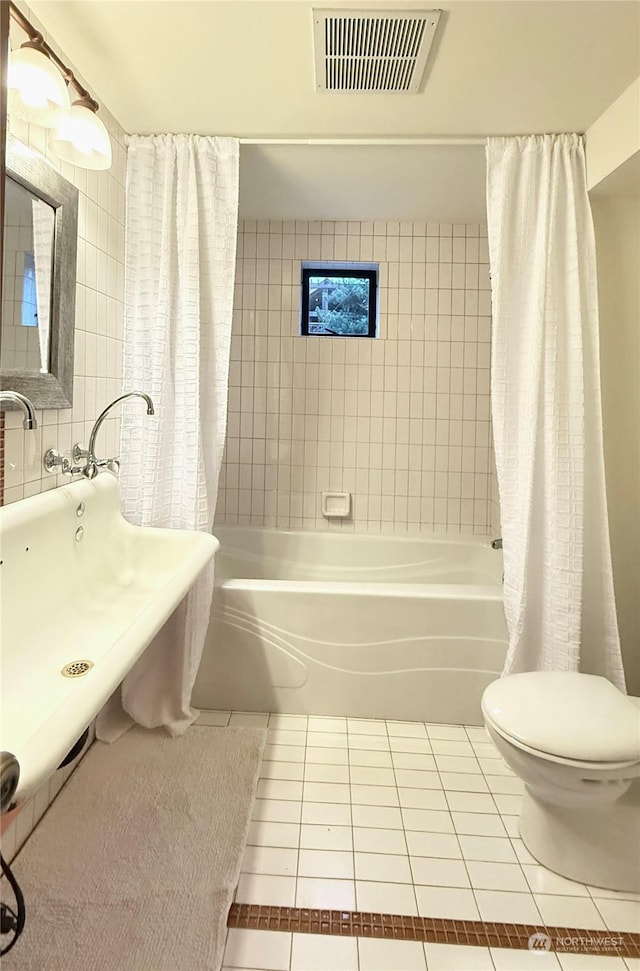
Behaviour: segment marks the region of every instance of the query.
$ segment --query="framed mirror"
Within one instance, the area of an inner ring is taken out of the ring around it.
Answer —
[[[4,227],[2,326],[0,330],[0,385],[28,395],[36,408],[51,409],[72,407],[78,204],[78,190],[45,160],[7,132]]]

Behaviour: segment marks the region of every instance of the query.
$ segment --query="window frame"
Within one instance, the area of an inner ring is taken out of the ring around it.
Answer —
[[[313,337],[376,338],[377,334],[378,300],[378,277],[379,271],[377,265],[368,264],[333,263],[306,261],[301,264],[301,307],[300,336]],[[368,328],[367,333],[359,334],[334,334],[330,333],[320,334],[309,331],[309,303],[310,289],[309,282],[310,278],[320,276],[339,279],[347,278],[356,279],[367,279],[369,283]]]

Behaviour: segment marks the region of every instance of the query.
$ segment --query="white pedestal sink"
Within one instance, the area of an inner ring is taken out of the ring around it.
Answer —
[[[14,754],[20,763],[20,781],[13,802],[17,804],[33,792],[55,769],[174,610],[218,548],[218,541],[208,533],[132,526],[121,516],[117,478],[106,471],[93,480],[84,480],[0,508],[0,663],[1,683],[0,750]],[[71,664],[71,678],[61,672]],[[78,675],[88,661],[86,672]]]

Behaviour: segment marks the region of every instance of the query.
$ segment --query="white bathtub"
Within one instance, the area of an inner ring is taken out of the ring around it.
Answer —
[[[501,588],[502,559],[485,538],[408,538],[286,531],[237,526],[215,528],[221,547],[216,559],[216,585],[208,634],[193,697],[195,707],[481,724],[480,698],[486,685],[500,675],[508,645]]]

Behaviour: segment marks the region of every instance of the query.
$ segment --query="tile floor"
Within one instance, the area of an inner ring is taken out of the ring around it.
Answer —
[[[561,878],[536,863],[518,837],[517,819],[522,785],[502,761],[483,728],[325,717],[204,711],[198,724],[267,727],[268,736],[236,899],[240,903],[374,911],[400,914],[578,927],[597,931],[640,930],[640,896],[598,890]],[[268,971],[471,971],[475,969],[557,971],[640,971],[640,963],[613,957],[555,954],[394,941],[324,937],[268,931],[230,929],[223,967]]]

